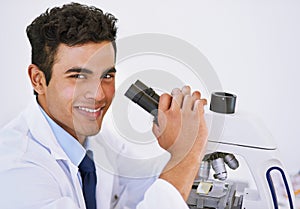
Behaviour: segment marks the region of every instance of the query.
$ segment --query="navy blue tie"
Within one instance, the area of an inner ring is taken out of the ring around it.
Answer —
[[[97,181],[95,165],[92,159],[86,154],[79,166],[79,170],[82,178],[83,192],[84,197],[86,206],[87,209],[96,209],[96,185]]]

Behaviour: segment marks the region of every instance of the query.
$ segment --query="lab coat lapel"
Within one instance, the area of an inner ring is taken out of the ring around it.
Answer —
[[[33,101],[25,111],[25,119],[32,135],[41,145],[45,147],[56,160],[59,165],[62,166],[61,163],[62,162],[66,163],[70,171],[71,175],[71,179],[73,183],[74,189],[77,196],[77,200],[81,208],[85,208],[85,205],[81,186],[78,177],[78,167],[72,163],[58,143],[46,119],[42,114],[36,101]],[[62,171],[57,171],[58,173]]]

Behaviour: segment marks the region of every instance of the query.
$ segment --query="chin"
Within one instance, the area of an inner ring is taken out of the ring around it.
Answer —
[[[87,137],[88,136],[92,136],[96,135],[100,132],[101,128],[102,127],[98,127],[100,128],[92,132],[88,133]]]
[[[79,136],[85,136],[85,137],[97,135],[100,132],[101,128],[101,123],[100,125],[96,124],[98,125],[88,126],[77,128],[76,133]]]

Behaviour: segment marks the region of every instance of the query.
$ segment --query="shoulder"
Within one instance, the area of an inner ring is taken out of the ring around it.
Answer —
[[[28,127],[27,127],[22,114],[19,115],[19,116],[7,124],[7,125],[0,129],[0,148],[1,158],[6,158],[14,156],[19,156],[23,154],[26,149],[28,142],[27,136],[29,131]]]
[[[48,155],[48,159],[50,156],[49,151],[36,140],[32,135],[30,128],[28,126],[23,112],[20,115],[7,124],[7,125],[0,129],[0,170],[7,170],[11,168],[21,167],[29,162],[38,162]]]
[[[36,186],[38,191],[38,185],[44,185],[54,189],[54,191],[58,191],[57,183],[63,174],[57,161],[51,154],[48,149],[41,144],[32,135],[30,128],[28,128],[22,114],[0,130],[0,185],[15,185],[15,186],[19,185],[30,186],[31,189]],[[59,173],[60,177],[57,177]]]

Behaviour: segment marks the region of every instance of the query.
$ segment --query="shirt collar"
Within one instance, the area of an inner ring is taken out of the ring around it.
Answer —
[[[46,119],[50,126],[59,144],[74,165],[79,166],[80,163],[84,157],[86,153],[86,151],[84,147],[72,136],[62,128],[48,116],[44,110],[39,106],[42,113]]]

